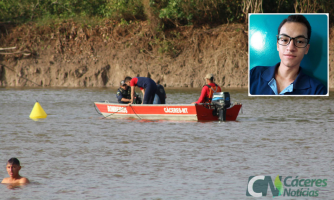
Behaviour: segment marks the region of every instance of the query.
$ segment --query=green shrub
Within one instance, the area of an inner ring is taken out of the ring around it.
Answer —
[[[166,6],[162,8],[159,13],[159,17],[166,22],[171,22],[177,25],[193,24],[214,23],[223,23],[229,21],[236,21],[243,17],[241,10],[241,0],[234,1],[222,0],[213,0],[209,1],[197,0],[169,0]]]
[[[145,18],[143,5],[141,1],[142,0],[109,0],[101,9],[100,13],[105,17],[117,19],[133,20],[134,19],[143,19]]]
[[[147,19],[158,28],[183,25],[198,24],[220,24],[228,22],[244,22],[245,17],[242,11],[243,5],[254,0],[159,0],[0,0],[0,22],[4,22],[8,21],[21,23],[37,20],[47,19],[88,18],[106,18],[120,20],[126,20]],[[286,13],[306,11],[307,12],[323,12],[332,13],[334,10],[334,1],[324,0],[316,0],[312,1],[306,0],[261,0],[262,6],[264,13],[272,13],[281,12]],[[330,14],[330,22],[334,17]]]

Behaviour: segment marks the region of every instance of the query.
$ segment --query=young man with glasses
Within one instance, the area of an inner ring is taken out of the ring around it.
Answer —
[[[277,43],[277,49],[281,62],[272,67],[256,66],[250,72],[250,94],[255,95],[323,95],[327,94],[327,89],[320,81],[305,74],[301,69],[300,64],[303,58],[308,52],[310,47],[311,27],[309,23],[305,17],[301,15],[290,15],[288,18],[283,20],[278,28]]]

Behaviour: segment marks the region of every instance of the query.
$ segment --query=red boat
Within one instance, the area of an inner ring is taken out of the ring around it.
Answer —
[[[106,118],[134,118],[152,120],[169,120],[192,121],[235,121],[237,117],[242,106],[242,104],[238,104],[232,105],[224,109],[225,110],[219,113],[220,107],[214,104],[130,104],[132,105],[115,103],[103,102],[94,102],[96,107],[101,114]],[[224,119],[218,115],[224,113]]]

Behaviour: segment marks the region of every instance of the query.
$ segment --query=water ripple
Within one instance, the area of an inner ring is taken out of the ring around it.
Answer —
[[[334,162],[333,156],[334,108],[333,94],[329,97],[305,98],[247,97],[247,90],[228,90],[233,100],[243,103],[243,113],[239,115],[237,122],[227,122],[223,123],[213,122],[201,123],[193,122],[102,119],[95,111],[92,102],[102,100],[116,101],[115,89],[11,89],[1,90],[0,101],[0,147],[1,161],[3,167],[9,157],[18,157],[22,164],[21,174],[28,177],[35,184],[9,191],[5,185],[0,185],[0,192],[4,199],[23,198],[36,199],[218,199],[244,199],[248,178],[255,175],[286,176],[302,176],[308,178],[328,178],[328,187],[319,190],[321,199],[330,199],[334,194],[329,187],[332,183]],[[168,103],[190,103],[198,98],[201,90],[190,89],[186,90],[168,90]],[[46,120],[32,121],[28,117],[37,98],[48,115]],[[0,173],[2,177],[7,177],[4,167]]]

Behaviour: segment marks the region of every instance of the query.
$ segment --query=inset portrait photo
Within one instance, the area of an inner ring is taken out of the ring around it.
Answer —
[[[258,95],[269,95],[318,96],[328,96],[329,83],[328,85],[329,63],[328,59],[329,53],[329,23],[328,14],[314,14],[292,13],[290,14],[249,14],[249,96]]]

